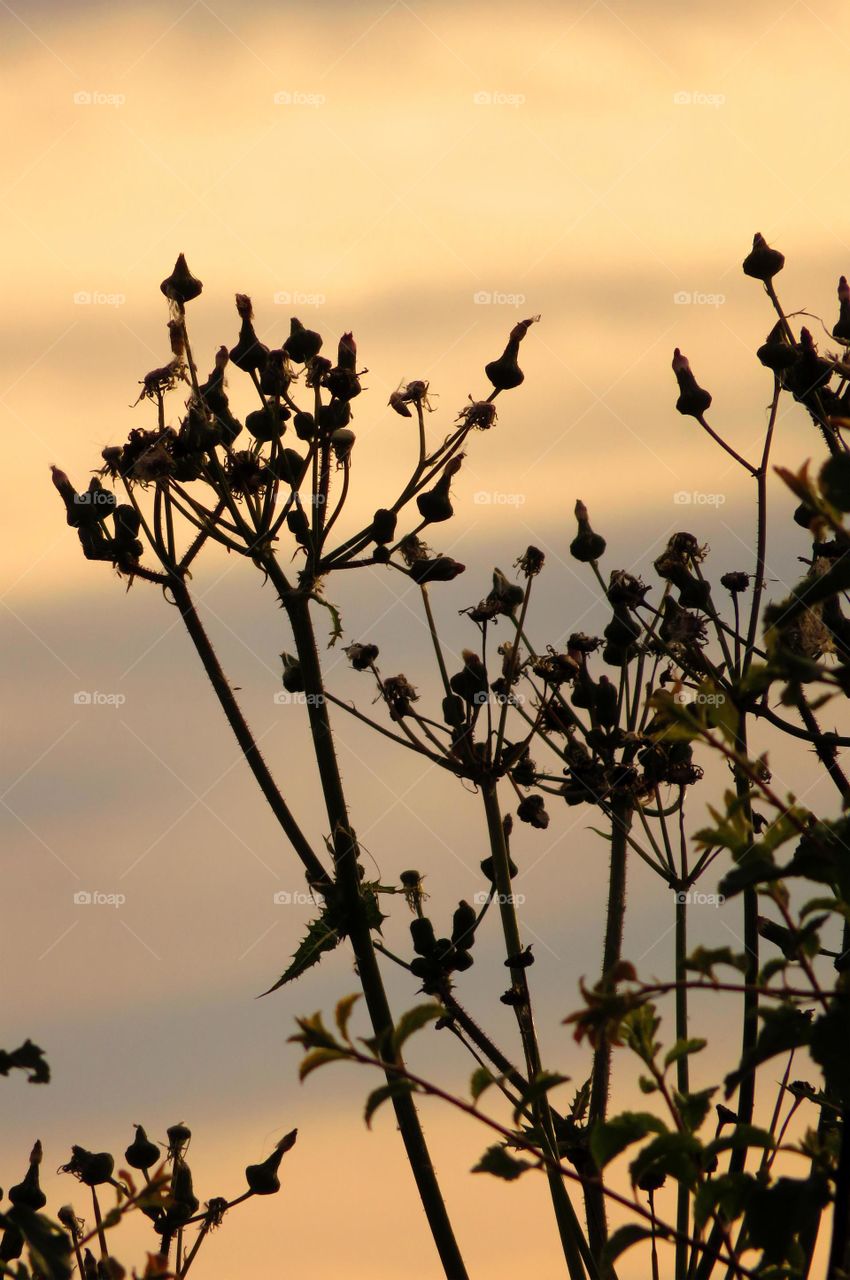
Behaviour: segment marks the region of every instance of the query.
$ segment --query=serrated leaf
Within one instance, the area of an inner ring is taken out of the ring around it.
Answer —
[[[347,1040],[349,1039],[347,1029],[351,1014],[355,1005],[362,997],[362,993],[354,993],[339,1000],[336,1006],[335,1013],[335,1019],[337,1027],[341,1035]]]
[[[638,1112],[624,1112],[608,1120],[594,1124],[590,1137],[590,1149],[597,1167],[601,1170],[617,1155],[633,1143],[641,1140],[651,1132],[662,1134],[667,1132],[666,1125],[656,1116],[650,1113]]]
[[[689,1038],[687,1039],[679,1039],[667,1052],[664,1059],[664,1064],[667,1068],[682,1058],[700,1051],[706,1047],[707,1040],[699,1038]]]
[[[395,1053],[399,1053],[406,1040],[412,1035],[430,1022],[434,1021],[443,1015],[445,1011],[439,1003],[432,1002],[415,1006],[401,1015],[394,1029],[392,1043]]]
[[[644,1240],[650,1239],[652,1234],[649,1229],[633,1223],[620,1227],[611,1234],[604,1247],[602,1254],[602,1272],[603,1278],[611,1277],[613,1264],[625,1251]]]
[[[754,1177],[745,1173],[728,1173],[718,1175],[706,1180],[697,1188],[694,1198],[694,1227],[697,1232],[704,1228],[715,1209],[722,1211],[724,1218],[731,1222],[737,1220],[745,1208],[747,1199],[755,1184]]]
[[[702,1149],[698,1140],[690,1132],[664,1132],[651,1140],[638,1154],[628,1167],[632,1185],[637,1185],[650,1175],[654,1178],[669,1176],[689,1187],[693,1187],[697,1180]]]
[[[514,1110],[513,1116],[514,1122],[518,1122],[525,1110],[531,1108],[552,1089],[568,1081],[569,1077],[543,1071],[521,1091],[519,1104]]]
[[[745,1149],[750,1147],[769,1150],[775,1147],[775,1141],[769,1132],[751,1124],[739,1123],[729,1132],[724,1134],[705,1145],[705,1160],[710,1163],[710,1158],[726,1150]]]
[[[517,1180],[524,1173],[535,1166],[530,1162],[510,1155],[503,1145],[495,1144],[486,1150],[477,1164],[473,1167],[472,1172],[488,1173],[507,1181]]]
[[[309,924],[307,934],[298,947],[293,957],[292,962],[281,976],[263,995],[271,994],[285,984],[299,977],[321,959],[322,955],[336,947],[344,935],[342,930],[331,918],[331,908],[327,908],[318,918]]]
[[[675,1092],[674,1099],[685,1127],[691,1132],[696,1132],[704,1121],[709,1111],[711,1098],[717,1091],[717,1087],[709,1087],[700,1091],[684,1093]]]
[[[378,1108],[387,1100],[413,1092],[415,1087],[411,1081],[399,1078],[377,1088],[368,1096],[364,1112],[364,1119],[367,1127],[371,1128],[371,1121]]]

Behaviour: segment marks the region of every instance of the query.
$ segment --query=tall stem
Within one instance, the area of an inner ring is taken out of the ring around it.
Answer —
[[[509,858],[495,780],[489,778],[481,785],[494,868],[494,876],[511,979],[515,1010],[524,1052],[528,1081],[536,1080],[541,1071],[541,1062],[534,1024],[519,927],[514,904]],[[585,1280],[585,1261],[592,1276],[596,1273],[592,1252],[588,1249],[576,1214],[559,1172],[548,1164],[546,1170],[553,1207],[571,1280]],[[557,1164],[558,1148],[550,1106],[545,1095],[535,1106],[535,1116],[550,1156]]]
[[[290,620],[303,678],[313,744],[331,832],[336,880],[344,906],[349,935],[373,1029],[380,1040],[391,1032],[394,1023],[374,949],[364,900],[361,894],[357,841],[350,824],[324,692],[324,685],[308,600],[303,593],[290,591],[275,561],[269,557],[263,564],[278,589]],[[435,1243],[448,1280],[467,1280],[467,1271],[455,1239],[413,1100],[406,1092],[392,1100],[402,1138]]]

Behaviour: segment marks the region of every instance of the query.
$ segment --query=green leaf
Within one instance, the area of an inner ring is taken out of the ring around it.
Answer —
[[[668,1131],[665,1125],[657,1116],[644,1112],[624,1112],[606,1121],[598,1122],[594,1125],[590,1137],[590,1149],[597,1167],[601,1170],[617,1155],[633,1143],[641,1140],[651,1132],[662,1135]]]
[[[395,1053],[399,1053],[406,1040],[413,1034],[429,1023],[441,1017],[445,1011],[437,1001],[416,1006],[402,1014],[393,1032],[392,1045]]]
[[[667,1052],[664,1059],[664,1066],[668,1067],[682,1058],[700,1051],[706,1047],[707,1041],[700,1038],[678,1039],[673,1046]]]
[[[658,1085],[654,1079],[641,1075],[638,1079],[639,1090],[645,1095],[649,1095],[658,1091]]]
[[[763,1022],[754,1048],[742,1057],[739,1067],[725,1077],[726,1098],[730,1096],[745,1077],[760,1064],[779,1054],[809,1044],[812,1032],[810,1015],[804,1011],[785,1005],[780,1005],[775,1008],[760,1011]]]
[[[604,1247],[602,1255],[602,1277],[611,1277],[614,1262],[628,1249],[646,1239],[650,1239],[652,1234],[650,1230],[633,1223],[620,1227],[611,1234]]]
[[[333,907],[327,904],[319,917],[308,925],[307,935],[298,946],[291,963],[278,980],[266,991],[261,995],[267,995],[277,990],[285,984],[299,977],[307,970],[317,963],[325,953],[336,948],[344,934]]]
[[[476,1069],[472,1074],[470,1082],[470,1094],[473,1102],[477,1102],[486,1089],[495,1083],[497,1079],[487,1068],[482,1066]]]
[[[696,1184],[701,1161],[701,1144],[691,1133],[677,1132],[664,1132],[653,1139],[638,1154],[629,1166],[630,1177],[633,1185],[637,1185],[651,1174],[653,1180],[668,1176],[692,1189]]]
[[[377,1088],[368,1096],[364,1112],[364,1117],[367,1127],[371,1128],[371,1122],[374,1114],[384,1101],[413,1092],[415,1088],[413,1082],[405,1079],[399,1078]]]
[[[719,1210],[728,1221],[732,1222],[738,1219],[744,1210],[750,1193],[756,1184],[753,1176],[745,1173],[726,1173],[707,1179],[697,1188],[694,1198],[694,1227],[698,1232],[703,1229],[714,1211]]]
[[[486,1150],[477,1164],[473,1167],[472,1172],[479,1172],[488,1173],[507,1181],[512,1181],[517,1179],[525,1172],[534,1167],[531,1162],[511,1156],[502,1144],[495,1144]]]
[[[33,1271],[41,1275],[47,1280],[69,1280],[72,1272],[71,1257],[72,1244],[69,1236],[60,1226],[44,1215],[18,1205],[12,1208],[4,1215],[7,1222],[13,1225],[23,1236],[27,1246]]]
[[[684,1094],[676,1092],[674,1099],[685,1127],[691,1132],[696,1132],[704,1121],[709,1111],[711,1099],[717,1091],[716,1087],[710,1087],[703,1090]]]
[[[335,1021],[340,1033],[346,1040],[350,1040],[347,1030],[349,1020],[354,1007],[358,1000],[362,998],[362,993],[355,993],[344,997],[337,1003],[335,1011]]]
[[[699,945],[685,961],[686,970],[694,971],[711,980],[714,978],[713,970],[715,966],[724,965],[734,968],[744,974],[748,967],[747,957],[742,953],[733,953],[730,947],[706,948]]]
[[[344,1051],[324,1048],[311,1051],[301,1061],[299,1068],[299,1078],[301,1082],[316,1069],[328,1063],[347,1058],[348,1054]]]
[[[775,1147],[775,1141],[769,1132],[753,1125],[740,1123],[736,1125],[731,1131],[713,1140],[706,1145],[704,1153],[706,1162],[710,1164],[711,1158],[727,1150],[756,1148],[769,1150]]]
[[[812,1029],[810,1053],[823,1070],[827,1093],[836,1095],[841,1101],[842,1106],[846,1107],[850,1098],[850,1055],[847,1048],[850,1043],[850,1001],[845,993],[831,1003],[829,1010],[818,1017]]]

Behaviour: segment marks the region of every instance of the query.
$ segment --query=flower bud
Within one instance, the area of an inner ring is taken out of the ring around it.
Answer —
[[[181,1122],[171,1126],[167,1129],[167,1133],[169,1148],[169,1153],[173,1155],[179,1153],[182,1148],[186,1146],[191,1138],[191,1129]]]
[[[756,233],[753,240],[753,248],[742,263],[744,274],[767,283],[783,268],[785,260],[784,255],[779,251],[769,247],[761,233]]]
[[[308,546],[310,541],[310,525],[306,514],[302,508],[296,507],[288,512],[286,520],[287,526],[299,544],[303,546]]]
[[[531,324],[540,319],[538,315],[528,320],[520,322],[512,329],[508,342],[501,356],[485,366],[485,374],[497,391],[512,389],[520,385],[524,379],[524,374],[518,364],[519,346]]]
[[[260,390],[268,396],[277,398],[286,394],[291,381],[291,375],[287,365],[286,353],[282,348],[269,351],[260,376]]]
[[[788,342],[782,322],[778,321],[768,335],[764,344],[757,349],[757,357],[762,364],[776,374],[781,374],[796,362],[799,352],[797,347]]]
[[[483,860],[480,864],[480,868],[484,874],[494,885],[496,881],[495,865],[492,856]],[[512,880],[518,876],[519,872],[517,867],[509,855],[508,862],[508,866],[509,874]],[[507,818],[512,815],[506,815]]]
[[[453,945],[464,944],[468,947],[474,942],[474,934],[472,930],[477,919],[477,912],[467,901],[461,900],[453,915],[451,940]]]
[[[283,349],[292,361],[296,363],[306,363],[317,355],[322,347],[323,339],[317,332],[308,329],[296,318],[292,316],[290,334],[284,343]]]
[[[145,1170],[156,1164],[160,1157],[160,1150],[157,1144],[150,1141],[143,1126],[135,1125],[135,1138],[125,1152],[125,1159],[130,1167],[141,1170]]]
[[[294,656],[284,652],[280,654],[283,664],[282,682],[285,690],[291,693],[299,693],[304,691],[305,685],[300,661]]]
[[[445,723],[451,727],[458,727],[464,723],[466,718],[465,702],[458,694],[451,694],[442,699],[442,712]]]
[[[330,438],[331,447],[338,463],[343,464],[349,461],[356,438],[354,431],[346,427],[340,427],[333,431]]]
[[[40,1187],[39,1178],[39,1168],[42,1157],[42,1149],[41,1142],[37,1140],[32,1149],[29,1159],[29,1166],[22,1182],[10,1188],[7,1196],[14,1207],[20,1206],[33,1211],[39,1211],[46,1203],[47,1199]]]
[[[701,419],[713,400],[710,393],[699,387],[691,370],[688,359],[676,348],[673,355],[672,367],[678,383],[680,394],[676,402],[676,408],[681,414]]]
[[[489,684],[486,668],[478,654],[471,650],[463,650],[462,655],[464,662],[462,670],[451,677],[449,683],[453,692],[463,698],[465,702],[471,705],[480,705],[488,700]]]
[[[375,511],[370,531],[371,537],[376,543],[383,544],[391,542],[395,534],[397,522],[397,512],[390,509],[379,509]]]
[[[304,411],[297,411],[293,418],[293,425],[298,438],[310,443],[314,437],[316,428],[315,420],[312,414]]]
[[[837,291],[839,302],[839,318],[832,330],[832,335],[844,343],[850,343],[850,286],[845,276],[841,275]]]
[[[184,254],[180,253],[170,276],[163,280],[160,286],[162,293],[171,301],[175,302],[181,307],[201,294],[203,286],[202,282],[193,276],[188,268]]]
[[[448,556],[438,556],[432,559],[425,558],[419,559],[410,564],[408,571],[411,578],[420,585],[424,585],[430,582],[441,581],[450,581],[466,570],[465,566]]]
[[[425,523],[442,522],[451,518],[454,513],[449,494],[452,479],[462,465],[463,455],[453,458],[447,463],[440,477],[434,486],[417,497],[417,507]]]
[[[236,294],[237,311],[242,320],[238,343],[229,352],[230,361],[245,373],[258,373],[263,370],[269,353],[268,348],[259,341],[253,326],[253,311],[250,297],[243,294]]]
[[[419,956],[426,957],[432,954],[436,947],[436,942],[433,925],[428,917],[418,917],[410,922],[410,929],[414,950]]]
[[[589,563],[595,562],[604,554],[607,544],[605,538],[593,531],[590,525],[587,509],[585,505],[581,500],[577,500],[575,506],[575,515],[578,526],[578,531],[570,546],[571,555],[580,562]]]
[[[263,407],[248,414],[245,419],[245,425],[253,438],[262,444],[280,438],[285,431],[285,425],[290,416],[290,410],[284,405],[269,402]]]
[[[280,1189],[280,1181],[278,1171],[284,1154],[294,1146],[297,1135],[297,1130],[293,1130],[279,1142],[272,1153],[262,1163],[247,1166],[245,1170],[246,1179],[250,1190],[256,1195],[267,1195],[277,1193]]]
[[[192,1176],[190,1168],[181,1157],[175,1157],[170,1184],[170,1198],[172,1203],[169,1207],[169,1211],[172,1221],[179,1224],[186,1221],[196,1213],[199,1207],[199,1201],[194,1193]]]

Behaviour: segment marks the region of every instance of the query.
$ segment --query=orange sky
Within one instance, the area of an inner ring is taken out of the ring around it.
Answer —
[[[49,484],[49,463],[62,465],[82,488],[103,447],[146,421],[147,408],[131,409],[141,376],[168,356],[160,282],[181,250],[206,287],[190,314],[193,345],[203,367],[236,333],[233,292],[251,293],[263,339],[278,345],[295,313],[333,341],[352,327],[368,374],[356,414],[355,508],[370,514],[402,476],[414,442],[385,401],[402,378],[427,377],[436,396],[431,438],[441,439],[519,317],[542,314],[523,346],[524,387],[501,400],[498,428],[476,438],[457,484],[452,550],[471,570],[439,600],[453,653],[465,642],[456,612],[531,540],[549,550],[554,584],[537,614],[540,637],[594,625],[592,586],[566,561],[575,497],[584,497],[618,564],[644,565],[682,521],[735,567],[751,561],[748,483],[674,407],[671,349],[679,344],[714,397],[713,422],[746,454],[758,447],[771,383],[752,355],[772,323],[763,294],[739,269],[756,229],[788,255],[780,291],[788,311],[806,308],[832,325],[837,275],[850,272],[845,114],[848,23],[841,5],[696,3],[371,4],[21,3],[0,5],[4,326],[0,352],[0,426],[5,434],[3,587],[5,827],[7,913],[0,951],[7,977],[5,1039],[30,1034],[47,1048],[57,1075],[47,1091],[0,1081],[4,1179],[17,1178],[37,1131],[55,1168],[71,1142],[120,1149],[136,1120],[158,1135],[181,1116],[194,1125],[202,1195],[240,1187],[242,1169],[294,1123],[302,1130],[284,1197],[249,1207],[211,1242],[204,1274],[215,1280],[249,1268],[259,1280],[285,1273],[426,1280],[438,1275],[388,1114],[367,1134],[357,1119],[367,1082],[329,1073],[298,1089],[289,1035],[294,1015],[329,1005],[356,983],[342,951],[295,991],[253,1002],[282,968],[309,913],[273,909],[273,891],[301,889],[168,611],[153,589],[125,592],[106,567],[85,564]],[[429,866],[440,913],[476,887],[480,822],[474,800],[347,725],[340,746],[362,838],[386,877],[416,859]],[[540,938],[541,1024],[550,1061],[579,1079],[583,1065],[558,1019],[570,1009],[601,929],[605,857],[584,813],[566,812],[547,833],[520,833],[529,873],[526,927]],[[466,1175],[486,1138],[430,1107],[426,1125],[474,1276],[552,1275],[552,1230],[540,1195]],[[225,665],[305,814],[319,801],[314,781],[300,766],[304,729],[272,706],[284,639],[272,600],[221,556],[198,580]],[[341,600],[351,635],[373,631],[399,669],[427,671],[424,635],[393,586],[377,574]],[[633,890],[642,909],[627,943],[649,957],[671,920],[668,900],[638,867]],[[793,409],[780,416],[775,460],[791,464],[819,454],[810,424]],[[120,891],[127,907],[81,919],[71,902],[78,887]],[[782,531],[772,578],[795,576],[803,542]],[[77,690],[122,691],[123,707],[80,713]],[[440,1042],[428,1051],[461,1084],[468,1064]],[[485,965],[468,979],[482,1010],[493,1009]],[[251,403],[236,374],[230,389],[239,414]],[[359,689],[331,654],[340,690]],[[400,1008],[413,994],[394,980]]]

